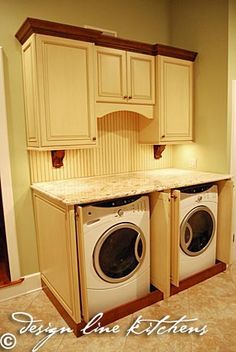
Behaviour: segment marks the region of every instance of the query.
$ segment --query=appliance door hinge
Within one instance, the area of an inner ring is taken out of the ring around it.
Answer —
[[[78,219],[79,217],[79,213],[77,207],[75,207],[75,218]]]

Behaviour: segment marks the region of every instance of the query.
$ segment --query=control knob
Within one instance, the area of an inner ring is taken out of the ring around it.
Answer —
[[[124,213],[125,212],[121,209],[119,209],[117,213],[119,214],[117,215],[121,217]]]

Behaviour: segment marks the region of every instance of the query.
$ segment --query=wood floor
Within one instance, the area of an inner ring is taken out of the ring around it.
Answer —
[[[2,262],[0,262],[0,287],[5,285],[10,282],[10,280],[9,269],[6,263]]]

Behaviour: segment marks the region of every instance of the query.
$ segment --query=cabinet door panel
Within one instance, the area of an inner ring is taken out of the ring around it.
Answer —
[[[171,223],[170,219],[171,217],[170,194],[162,192],[154,192],[150,194],[150,208],[151,212],[150,216],[151,234],[150,245],[151,251],[151,284],[162,291],[164,294],[164,298],[170,296],[170,245],[171,227]]]
[[[218,196],[219,194],[218,203],[218,212],[217,235],[217,250],[216,255],[217,259],[227,264],[232,264],[232,245],[233,241],[232,220],[233,194],[233,180],[224,180],[219,182],[218,183]]]
[[[85,249],[84,239],[83,224],[83,216],[82,207],[78,206],[77,205],[76,212],[76,219],[77,239],[78,247],[79,269],[79,273],[81,285],[81,292],[82,312],[84,321],[88,322],[89,320],[88,300],[87,295],[87,281],[86,270]]]
[[[164,141],[192,140],[192,62],[188,61],[165,57],[160,57],[158,62],[159,66],[160,83],[159,87],[160,91],[160,105],[161,135],[161,140]]]
[[[58,207],[55,207],[38,197],[35,197],[35,206],[36,218],[37,234],[39,257],[40,270],[43,275],[51,285],[61,299],[61,302],[70,315],[72,315],[73,309],[73,302],[71,289],[71,266],[70,251],[66,223],[66,215],[64,210]]]
[[[172,193],[171,204],[172,221],[171,228],[171,283],[176,286],[178,287],[179,285],[179,270],[180,266],[179,261],[179,254],[180,232],[180,213],[179,215],[180,209],[180,191],[175,189]]]
[[[65,40],[60,38],[52,38],[45,36],[39,36],[38,41],[38,73],[40,84],[41,119],[42,139],[42,146],[62,145],[91,144],[96,131],[94,120],[92,72],[93,67],[92,56],[93,58],[92,44]]]
[[[34,207],[36,227],[38,249],[40,270],[42,275],[43,280],[54,295],[73,319],[77,323],[81,322],[80,291],[80,287],[78,273],[78,264],[75,219],[73,207],[64,207],[52,202],[34,192]]]
[[[113,49],[101,48],[97,47],[96,50],[96,81],[97,79],[96,88],[96,101],[119,102],[126,102],[127,100],[124,96],[127,96],[126,71],[126,55],[125,51]]]
[[[23,56],[23,66],[24,88],[25,111],[26,115],[26,132],[28,145],[33,147],[34,145],[35,147],[39,146],[38,125],[38,110],[37,89],[36,78],[35,55],[35,41],[33,40],[26,45],[22,48]]]
[[[128,73],[127,71],[128,81],[128,103],[155,104],[155,76],[154,61],[154,57],[147,55],[127,52],[127,65]]]
[[[192,141],[192,113],[193,69],[193,63],[189,61],[185,60],[158,55],[156,58],[156,78],[157,100],[155,105],[154,116],[153,120],[140,119],[139,124],[140,128],[139,139],[140,143],[153,144],[176,144],[187,141]]]

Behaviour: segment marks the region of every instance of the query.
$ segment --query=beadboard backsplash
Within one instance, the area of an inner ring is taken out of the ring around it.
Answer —
[[[31,178],[31,182],[38,182],[58,180],[71,178],[92,176],[121,173],[133,171],[146,170],[171,167],[172,161],[172,150],[171,146],[167,146],[161,159],[155,160],[153,154],[153,146],[147,145],[139,144],[138,139],[138,114],[124,111],[110,114],[98,119],[98,146],[94,148],[71,150],[65,150],[64,166],[59,169],[52,168],[51,156],[51,152],[33,151],[29,151],[29,155]]]

